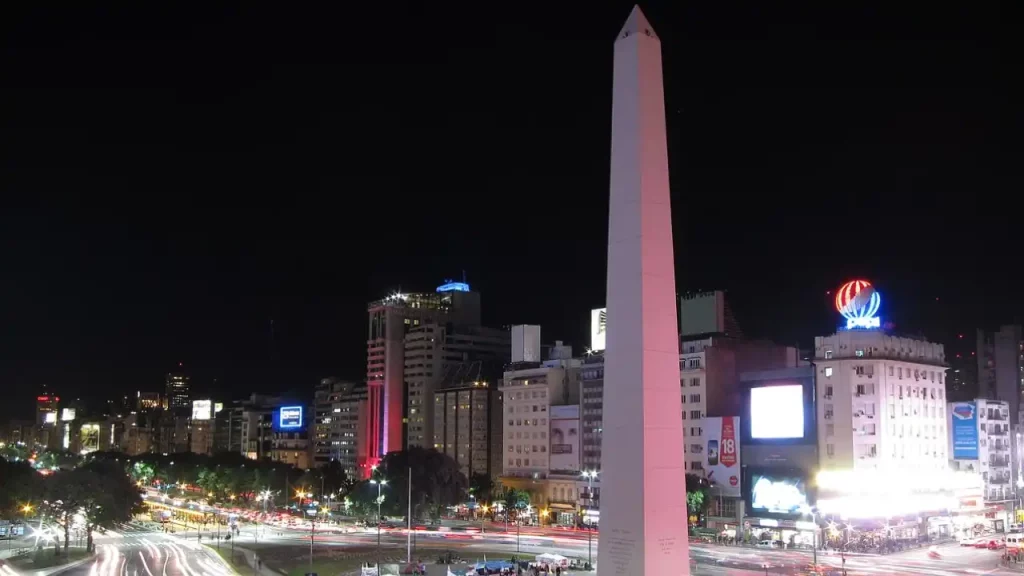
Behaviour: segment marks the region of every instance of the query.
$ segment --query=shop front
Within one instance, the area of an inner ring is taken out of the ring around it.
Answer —
[[[743,530],[745,541],[763,546],[770,546],[782,549],[805,548],[810,548],[814,545],[817,526],[812,522],[805,521],[762,518],[747,518],[744,523]]]

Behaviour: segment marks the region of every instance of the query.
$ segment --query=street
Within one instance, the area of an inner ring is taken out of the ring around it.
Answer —
[[[234,573],[216,554],[195,542],[159,532],[134,531],[121,533],[117,536],[106,536],[96,539],[97,553],[95,559],[60,573],[67,576],[226,576]]]

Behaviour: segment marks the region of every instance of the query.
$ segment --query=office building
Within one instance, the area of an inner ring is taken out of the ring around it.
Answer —
[[[881,469],[892,471],[905,470],[943,470],[948,468],[946,398],[945,380],[946,362],[943,346],[922,340],[890,335],[878,330],[845,330],[830,336],[815,338],[815,358],[818,400],[817,407],[820,468],[824,470]]]
[[[984,487],[984,498],[988,506],[998,503],[1010,502],[1010,506],[1002,512],[1010,512],[1007,522],[1012,518],[1013,502],[1017,495],[1012,483],[1013,473],[1013,464],[1011,456],[1013,434],[1010,428],[1010,410],[1008,402],[983,399],[963,402],[952,402],[947,404],[948,447],[952,469],[980,473]]]
[[[369,472],[360,472],[368,469],[366,445],[363,441],[366,436],[360,433],[368,424],[368,393],[366,384],[349,382],[333,378],[325,378],[320,381],[315,391],[313,443],[313,466],[321,466],[333,461],[339,462],[351,479],[363,477]]]
[[[137,393],[135,410],[139,412],[158,409],[163,406],[163,400],[159,392],[146,392],[138,391]]]
[[[684,294],[679,300],[680,334],[683,340],[691,340],[713,335],[724,336],[742,340],[743,334],[728,302],[724,290],[710,291]]]
[[[1004,401],[1008,403],[1012,427],[1016,428],[1020,425],[1021,397],[1024,392],[1024,338],[1021,325],[1004,325],[996,333],[978,329],[976,337],[977,369],[979,395],[986,398]]]
[[[367,380],[369,400],[367,429],[365,430],[369,464],[374,465],[388,452],[402,450],[406,444],[404,437],[407,401],[404,377],[405,367],[405,336],[411,330],[428,322],[451,323],[456,326],[478,326],[480,322],[480,294],[471,291],[466,283],[448,282],[432,293],[396,293],[368,304]]]
[[[173,411],[180,410],[191,410],[190,377],[184,373],[178,372],[174,372],[166,374],[165,383],[165,396],[166,408]]]
[[[453,373],[449,368],[478,361],[488,363],[495,361],[502,365],[508,362],[510,345],[509,330],[490,329],[477,326],[457,326],[451,323],[426,322],[409,330],[405,337],[404,379],[407,390],[407,446],[430,447],[434,442],[434,409],[433,394],[442,379]]]
[[[244,407],[239,403],[233,403],[232,405],[223,407],[214,417],[214,440],[213,449],[214,453],[225,452],[239,453],[244,454],[242,436]]]
[[[500,388],[502,403],[502,485],[531,492],[534,501],[553,511],[556,519],[571,507],[574,511],[578,505],[581,481],[579,408],[582,361],[572,357],[572,349],[559,341],[548,350],[548,359],[541,362],[513,362],[506,367]],[[568,429],[574,430],[572,442],[566,441],[553,448],[550,440],[556,429],[560,430],[563,438],[569,436]],[[557,426],[552,420],[561,421]]]
[[[501,363],[494,361],[475,361],[449,365],[433,394],[432,447],[450,456],[457,462],[461,470],[468,478],[476,474],[483,474],[496,479],[501,473],[502,424],[501,403],[498,387],[502,373]]]
[[[744,340],[723,335],[709,335],[701,338],[683,340],[680,345],[680,388],[682,404],[682,417],[685,434],[684,457],[687,472],[703,477],[707,474],[703,467],[707,458],[704,447],[705,439],[704,417],[740,416],[742,408],[742,393],[739,374],[750,371],[779,369],[797,366],[799,351],[794,347],[782,346],[763,341]]]

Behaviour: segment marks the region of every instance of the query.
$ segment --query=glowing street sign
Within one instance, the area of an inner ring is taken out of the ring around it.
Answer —
[[[279,427],[282,429],[292,429],[301,428],[303,424],[303,406],[288,406],[279,408]]]
[[[870,282],[863,280],[853,280],[843,285],[837,292],[835,300],[836,309],[847,321],[847,329],[862,328],[879,328],[881,324],[880,319],[877,315],[881,300],[879,293],[871,286]]]

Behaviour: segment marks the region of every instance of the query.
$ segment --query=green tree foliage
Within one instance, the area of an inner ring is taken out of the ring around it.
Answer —
[[[493,479],[489,475],[482,473],[475,473],[469,479],[469,493],[480,503],[484,503],[488,502],[492,499],[495,486]]]
[[[407,450],[387,453],[375,473],[389,482],[389,494],[385,501],[392,504],[386,508],[391,514],[405,516],[408,504],[409,482],[411,468],[413,517],[421,517],[425,514],[438,518],[445,508],[464,502],[469,483],[457,464],[451,457],[432,449],[414,447]]]
[[[21,513],[20,509],[27,504],[35,506],[42,498],[42,485],[40,481],[43,477],[25,460],[11,461],[0,459],[0,518],[11,518],[18,517]]]
[[[118,523],[129,521],[134,514],[141,512],[142,508],[141,493],[132,477],[122,468],[115,463],[95,461],[71,472],[64,472],[60,474],[74,474],[79,481],[86,486],[85,495],[82,499],[82,514],[86,523],[87,547],[89,551],[93,551],[93,533],[96,528],[109,528]]]
[[[530,495],[527,491],[506,487],[500,496],[500,500],[508,513],[516,516],[530,504]]]

